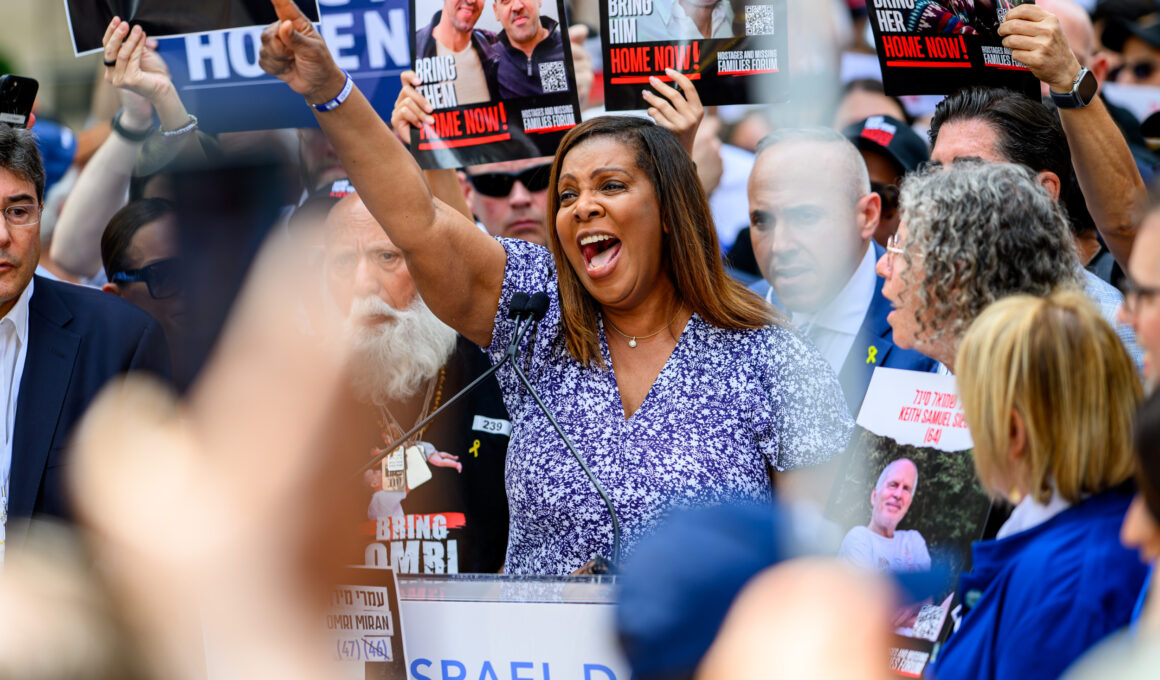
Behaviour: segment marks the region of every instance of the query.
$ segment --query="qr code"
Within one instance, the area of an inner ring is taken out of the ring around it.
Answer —
[[[554,61],[550,62],[542,62],[539,69],[542,89],[544,93],[550,93],[566,91],[568,89],[565,65],[564,61]]]
[[[773,6],[769,5],[745,5],[745,32],[747,36],[762,35],[775,35],[775,11]]]
[[[945,617],[945,612],[941,607],[933,605],[924,605],[918,614],[917,619],[913,627],[913,637],[934,641],[937,637],[942,628]]]

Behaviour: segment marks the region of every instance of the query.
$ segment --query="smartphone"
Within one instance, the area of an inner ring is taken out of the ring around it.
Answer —
[[[33,107],[38,89],[38,83],[35,79],[14,75],[2,75],[0,79],[0,123],[4,123],[18,127],[26,127]]]

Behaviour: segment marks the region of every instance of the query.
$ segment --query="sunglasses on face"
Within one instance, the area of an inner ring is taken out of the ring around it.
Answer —
[[[111,278],[111,282],[120,283],[145,282],[150,297],[154,299],[164,299],[174,296],[181,291],[180,262],[176,257],[158,261],[141,268],[115,273]]]
[[[1149,61],[1137,61],[1139,62],[1126,63],[1115,69],[1109,76],[1109,80],[1114,80],[1121,71],[1126,71],[1131,72],[1136,80],[1146,80],[1150,78],[1156,70],[1157,66],[1155,62]]]
[[[468,178],[477,192],[486,196],[500,198],[509,196],[515,182],[519,181],[529,192],[536,192],[546,190],[549,184],[551,163],[529,168],[520,172],[511,173],[497,172],[491,173],[469,174]]]

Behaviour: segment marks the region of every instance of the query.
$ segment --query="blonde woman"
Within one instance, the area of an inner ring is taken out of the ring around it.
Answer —
[[[941,680],[960,678],[1055,678],[1089,647],[1128,621],[1145,576],[1145,566],[1119,542],[1120,525],[1132,499],[1132,422],[1142,392],[1133,365],[1111,327],[1080,292],[1057,292],[1045,298],[1020,295],[1001,300],[983,311],[966,333],[957,352],[956,369],[965,414],[974,440],[976,470],[983,485],[994,498],[1017,501],[1016,508],[995,539],[974,544],[972,571],[961,578],[959,591],[966,613],[939,656],[934,675]]]

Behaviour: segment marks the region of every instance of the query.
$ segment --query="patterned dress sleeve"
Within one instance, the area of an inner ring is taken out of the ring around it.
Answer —
[[[507,254],[503,283],[494,324],[491,344],[486,350],[491,361],[495,363],[502,359],[515,331],[515,323],[508,316],[508,309],[513,293],[521,291],[529,295],[542,291],[549,296],[549,309],[539,325],[536,337],[553,336],[560,323],[559,300],[555,266],[552,256],[546,248],[517,239],[497,238]],[[530,340],[525,337],[524,344]]]
[[[773,327],[770,333],[760,385],[769,407],[760,409],[755,427],[763,452],[776,470],[781,471],[823,463],[846,449],[854,425],[836,376],[831,368],[814,347],[786,328]]]

